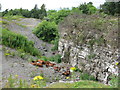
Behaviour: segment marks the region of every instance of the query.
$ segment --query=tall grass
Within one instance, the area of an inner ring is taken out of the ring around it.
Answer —
[[[27,39],[28,38],[19,34],[17,34],[6,29],[1,29],[0,27],[0,32],[2,32],[2,36],[0,38],[2,38],[2,44],[9,47],[17,49],[21,49],[27,53],[29,53],[34,56],[38,56],[42,54],[38,51],[39,50],[34,47],[34,43],[32,41],[28,41]]]

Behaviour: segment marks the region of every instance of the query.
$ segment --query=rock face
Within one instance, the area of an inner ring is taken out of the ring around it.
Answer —
[[[111,74],[112,75],[117,75],[118,77],[118,68],[116,64],[117,60],[119,56],[118,55],[118,50],[117,48],[113,49],[107,42],[105,46],[93,44],[92,49],[91,49],[87,43],[85,43],[79,44],[74,42],[78,40],[79,43],[79,39],[76,39],[78,31],[76,34],[76,37],[69,33],[70,31],[71,30],[72,32],[72,29],[70,29],[62,23],[60,30],[61,30],[60,33],[59,47],[58,46],[59,53],[63,56],[61,57],[63,62],[68,63],[73,66],[77,66],[81,71],[89,73],[91,75],[92,75],[98,80],[104,83],[108,84],[110,79]],[[71,39],[65,38],[67,37],[72,37]],[[75,31],[74,27],[73,30]],[[82,29],[84,29],[83,26]],[[86,41],[88,40],[87,38]],[[66,21],[67,23],[67,20]]]
[[[59,52],[62,56],[62,60],[63,62],[71,64],[73,67],[76,66],[81,70],[87,72],[95,77],[96,77],[96,79],[102,82],[107,83],[108,83],[109,79],[109,76],[113,74],[118,75],[118,68],[116,64],[117,61],[116,61],[118,57],[118,50],[115,51],[109,48],[101,47],[94,46],[93,50],[91,51],[88,47],[84,45],[85,46],[81,46],[82,47],[82,51],[80,48],[80,46],[77,46],[75,47],[73,43],[64,39],[60,39],[59,44]],[[91,56],[94,55],[93,58],[90,59],[89,55],[90,56]]]

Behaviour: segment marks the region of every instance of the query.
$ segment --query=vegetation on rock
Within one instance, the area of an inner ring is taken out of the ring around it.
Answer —
[[[93,46],[94,45],[102,46],[106,46],[106,44],[110,44],[113,47],[117,47],[117,39],[118,35],[117,32],[118,32],[117,28],[118,28],[117,24],[118,22],[116,18],[114,17],[108,17],[110,16],[102,17],[101,13],[100,15],[96,14],[91,15],[79,14],[72,14],[74,15],[69,15],[63,22],[59,23],[59,27],[60,35],[63,39],[69,40],[73,42],[78,45],[81,45],[86,44],[90,46],[91,49]]]

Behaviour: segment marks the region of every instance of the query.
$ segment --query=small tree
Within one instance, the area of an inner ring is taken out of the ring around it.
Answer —
[[[79,10],[83,11],[82,12],[82,13],[87,14],[92,14],[96,12],[97,10],[93,5],[93,3],[91,2],[87,3],[86,5],[86,3],[82,4],[79,6]]]
[[[104,4],[99,7],[101,8],[100,11],[105,13],[111,15],[119,14],[120,12],[120,2],[105,2]]]
[[[38,12],[39,10],[37,6],[37,3],[31,11],[31,17],[34,18],[39,18]]]

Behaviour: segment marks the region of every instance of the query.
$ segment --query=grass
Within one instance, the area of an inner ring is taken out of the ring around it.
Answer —
[[[15,15],[13,16],[5,16],[2,18],[10,21],[13,20],[20,20],[20,18],[25,18],[23,16]]]
[[[47,87],[48,88],[72,88],[73,84],[71,83],[62,83],[56,82],[58,83],[55,83]]]
[[[50,57],[42,56],[38,58],[45,61],[50,61],[58,63],[61,63],[61,55],[60,54],[56,54],[56,55]]]
[[[106,85],[103,84],[98,82],[85,80],[83,80],[78,82],[72,83],[55,83],[47,87],[48,88],[113,88],[113,87]]]
[[[46,86],[46,82],[43,77],[42,81],[41,79],[34,80],[32,78],[31,81],[28,83],[26,80],[20,79],[18,75],[12,76],[11,74],[7,79],[7,81],[4,87],[5,88],[41,88],[45,86]],[[35,77],[34,76],[34,78],[35,78]]]
[[[2,36],[0,38],[2,38],[2,44],[11,48],[23,50],[25,52],[30,54],[31,55],[36,56],[40,56],[41,54],[38,49],[34,47],[34,42],[30,41],[28,41],[27,37],[21,35],[10,31],[9,30],[0,28],[0,32],[2,32]]]
[[[46,87],[46,81],[45,77],[42,76],[43,79],[37,79],[37,80],[34,78],[38,77],[42,77],[40,76],[34,76],[33,80],[32,78],[29,83],[25,80],[19,78],[19,75],[15,75],[15,76],[10,75],[7,79],[7,83],[5,84],[4,88],[45,88],[43,87],[48,88],[115,88],[115,87],[107,85],[105,85],[99,82],[95,81],[85,80],[81,80],[77,82],[69,83],[58,82],[51,84],[50,85]]]

